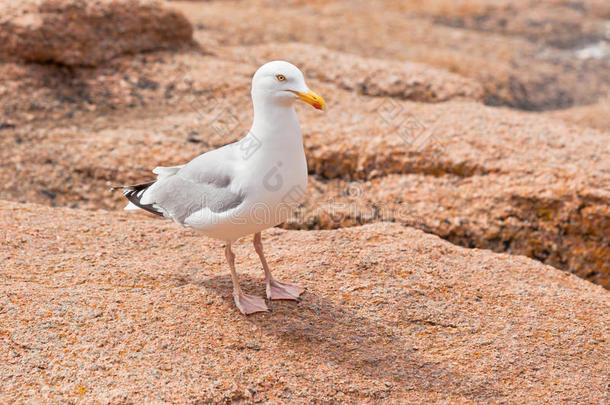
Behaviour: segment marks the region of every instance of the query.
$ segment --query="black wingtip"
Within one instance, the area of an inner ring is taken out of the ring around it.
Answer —
[[[148,182],[131,185],[125,185],[113,186],[108,189],[111,191],[119,190],[134,191],[139,191],[145,189],[149,187],[156,182],[154,181],[150,181]]]
[[[165,217],[164,213],[155,208],[152,204],[141,204],[140,200],[144,190],[151,186],[154,182],[153,182],[138,184],[139,185],[121,187],[123,191],[124,196],[132,203],[138,207],[144,210],[159,216]]]

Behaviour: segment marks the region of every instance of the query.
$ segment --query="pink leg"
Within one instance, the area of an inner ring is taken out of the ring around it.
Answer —
[[[266,289],[267,298],[274,300],[295,300],[300,301],[300,296],[305,290],[303,287],[287,283],[276,281],[272,276],[264,255],[261,234],[260,232],[255,234],[253,242],[256,251],[261,261],[265,273]]]
[[[231,249],[231,244],[227,243],[225,250],[225,254],[231,270],[231,275],[233,283],[233,294],[236,305],[241,312],[246,315],[258,312],[270,311],[269,310],[263,298],[249,295],[243,293],[240,287],[237,276],[234,263],[235,256]]]

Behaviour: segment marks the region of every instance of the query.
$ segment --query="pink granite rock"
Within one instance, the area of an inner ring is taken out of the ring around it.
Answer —
[[[537,402],[604,403],[608,398],[610,342],[610,302],[608,290],[527,258],[458,247],[429,234],[396,224],[383,223],[331,231],[288,231],[274,229],[263,233],[268,259],[277,276],[307,286],[302,303],[274,302],[274,312],[245,317],[234,308],[231,284],[220,244],[179,228],[171,222],[124,214],[4,202],[0,204],[0,363],[0,403],[31,402],[139,403],[250,402],[298,403],[303,402],[486,402]],[[262,270],[249,239],[236,246],[237,266],[247,292],[262,295],[264,291]]]
[[[158,0],[29,0],[17,2],[4,0],[0,2],[0,60],[36,62],[47,62],[71,66],[78,65],[94,66],[122,54],[132,54],[140,52],[174,47],[191,42],[192,28],[188,20],[178,11],[166,8]]]

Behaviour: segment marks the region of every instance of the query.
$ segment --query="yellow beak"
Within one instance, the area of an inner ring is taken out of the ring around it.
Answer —
[[[298,91],[288,90],[297,95],[299,100],[303,101],[311,105],[315,108],[321,110],[326,110],[326,104],[322,97],[310,90],[306,93],[296,92]]]

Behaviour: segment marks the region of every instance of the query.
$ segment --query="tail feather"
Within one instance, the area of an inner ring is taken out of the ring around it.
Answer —
[[[164,167],[160,166],[156,167],[152,172],[157,175],[157,180],[174,175],[182,168],[184,167],[184,165],[180,165],[178,166]]]
[[[129,211],[139,211],[140,209],[139,207],[130,202],[128,202],[128,203],[124,208],[124,210]]]
[[[143,204],[140,202],[142,197],[144,193],[155,181],[133,185],[112,187],[110,190],[112,191],[120,189],[124,195],[130,202],[132,204],[139,208],[152,213],[163,217],[164,216],[163,212],[158,209],[151,204]],[[127,209],[134,209],[128,203]]]

